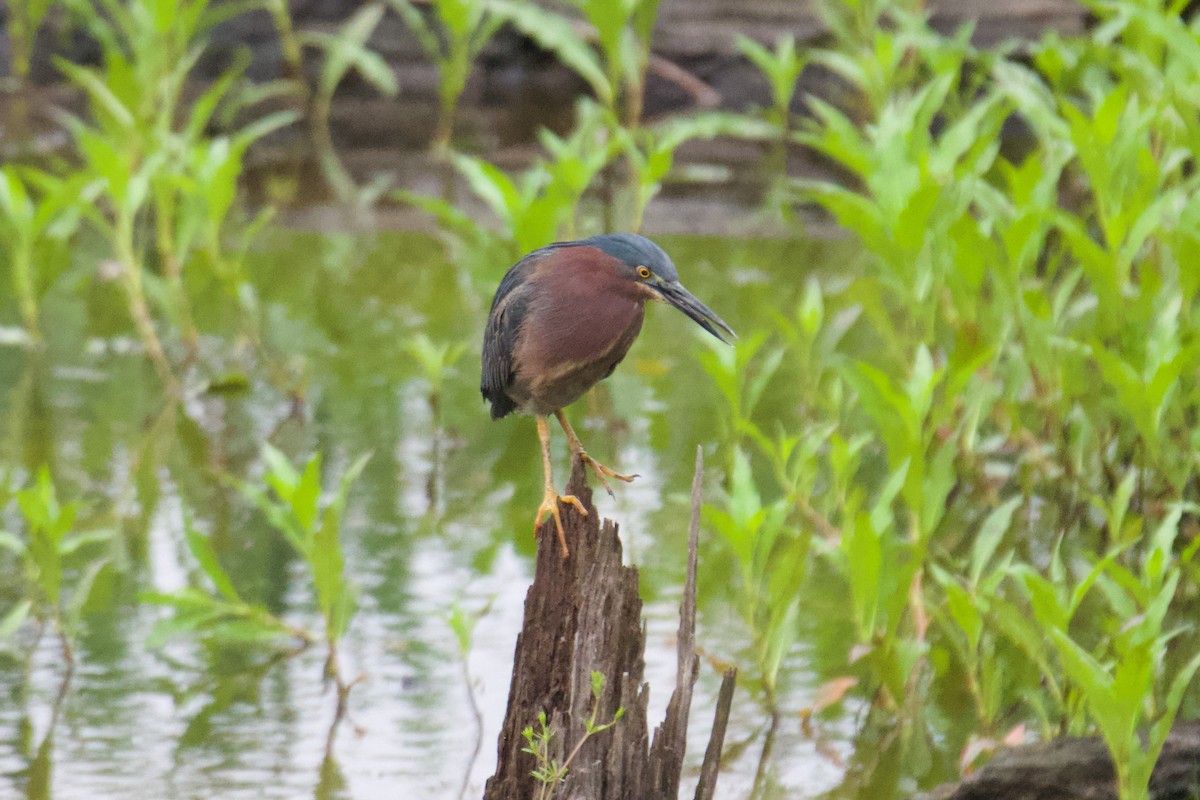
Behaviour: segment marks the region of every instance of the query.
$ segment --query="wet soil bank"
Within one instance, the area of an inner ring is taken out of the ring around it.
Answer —
[[[769,44],[788,31],[807,44],[821,44],[828,36],[811,3],[792,0],[663,0],[656,28],[653,62],[646,89],[645,114],[648,121],[702,107],[744,111],[769,104],[767,80],[736,50],[736,36],[747,35]],[[443,192],[443,173],[426,152],[437,117],[437,72],[397,14],[387,14],[369,42],[394,69],[401,89],[397,97],[385,99],[352,74],[340,87],[331,120],[335,148],[350,174],[363,183],[387,173],[398,186],[434,195]],[[574,103],[587,89],[577,76],[516,31],[503,28],[477,61],[461,104],[455,145],[514,170],[528,164],[539,152],[536,135],[543,126],[561,133],[571,128]],[[687,143],[678,154],[675,175],[647,213],[645,230],[662,233],[770,236],[789,232],[777,217],[760,213],[769,184],[765,146],[750,142],[719,140]],[[68,145],[57,110],[80,110],[81,97],[63,84],[52,60],[59,54],[81,63],[97,63],[101,54],[90,34],[56,11],[41,31],[33,54],[32,87],[26,97],[0,91],[0,146],[9,157],[23,151],[52,152]],[[258,147],[249,176],[256,199],[288,206],[292,223],[317,228],[342,226],[346,220],[332,209],[303,127],[297,126]],[[1012,37],[1036,38],[1050,28],[1069,35],[1086,28],[1086,11],[1073,0],[931,0],[929,7],[934,27],[948,32],[970,23],[976,43],[985,47]],[[253,11],[218,27],[194,74],[200,84],[220,74],[240,51],[252,55],[247,75],[258,82],[284,78],[286,70],[272,18],[264,11]],[[357,0],[294,0],[290,5],[297,30],[334,32],[360,4]],[[845,89],[825,71],[809,67],[802,79],[795,110],[803,112],[801,99],[806,92],[844,102]],[[429,219],[409,208],[383,208],[372,225],[408,229],[429,227]],[[18,102],[28,110],[33,136],[23,146],[7,125]],[[800,176],[818,174],[822,168],[798,151],[789,155],[787,173]],[[10,47],[6,33],[0,32],[0,78],[7,68]],[[318,54],[308,51],[307,76],[315,80]],[[836,233],[816,218],[817,234]],[[469,204],[469,192],[457,196]]]

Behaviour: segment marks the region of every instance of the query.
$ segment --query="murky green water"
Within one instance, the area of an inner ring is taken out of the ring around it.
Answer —
[[[277,390],[249,348],[237,344],[236,314],[217,286],[194,286],[205,327],[229,335],[205,341],[183,408],[164,410],[149,362],[131,354],[115,285],[96,282],[86,251],[47,302],[44,322],[52,347],[38,356],[17,347],[0,347],[0,468],[15,468],[18,479],[44,461],[52,466],[63,495],[83,497],[90,524],[119,526],[123,543],[98,589],[102,608],[88,617],[78,647],[78,670],[50,738],[51,711],[63,672],[57,645],[45,636],[27,678],[21,661],[0,657],[0,797],[111,798],[449,798],[478,796],[492,768],[533,551],[532,516],[540,497],[540,466],[533,422],[522,417],[491,423],[478,393],[478,341],[490,292],[508,264],[468,279],[429,237],[401,234],[351,235],[277,231],[260,242],[250,261],[262,295],[265,338],[281,368],[306,387],[302,406]],[[163,610],[136,601],[140,591],[182,588],[194,567],[182,541],[181,508],[186,505],[214,539],[237,585],[290,620],[319,627],[313,599],[289,548],[216,474],[258,477],[260,444],[268,440],[295,458],[320,448],[332,474],[365,450],[375,454],[354,492],[345,537],[348,564],[362,597],[343,655],[347,674],[366,676],[351,696],[352,725],[341,726],[329,760],[322,763],[335,700],[322,684],[319,647],[273,664],[239,650],[210,651],[185,638],[152,648],[146,641]],[[685,561],[686,498],[695,446],[718,439],[717,395],[696,357],[707,345],[703,333],[677,312],[654,306],[638,344],[612,379],[570,411],[582,438],[601,460],[645,477],[597,505],[621,524],[628,559],[640,567],[649,636],[646,676],[652,687],[651,719],[660,718],[674,681],[674,630]],[[783,710],[766,773],[766,797],[813,797],[874,769],[875,756],[853,751],[859,709],[847,703],[843,719],[822,719],[806,734],[795,711],[809,704],[823,664],[844,663],[847,636],[822,609],[838,603],[818,570],[806,588],[802,641],[783,669]],[[810,269],[836,275],[854,256],[845,243],[664,239],[688,285],[746,337],[768,328],[771,309],[791,312]],[[747,633],[732,606],[729,551],[708,532],[702,534],[698,644],[711,659],[746,663]],[[768,716],[745,686],[736,697],[719,797],[746,798],[757,773]],[[436,420],[428,384],[400,343],[419,330],[440,341],[470,341],[470,349],[449,377]],[[455,601],[471,611],[491,605],[479,625],[467,667],[484,721],[477,731],[447,614]],[[689,765],[696,768],[710,727],[719,672],[705,663],[693,709]],[[768,431],[792,417],[786,386],[804,378],[786,364],[758,413]],[[236,375],[250,378],[244,390],[202,391],[202,384]],[[11,602],[12,566],[0,563],[0,609]],[[559,437],[555,465],[565,479],[567,455]]]

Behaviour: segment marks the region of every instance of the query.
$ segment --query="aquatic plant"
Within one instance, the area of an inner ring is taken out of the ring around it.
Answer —
[[[348,628],[356,608],[356,591],[345,575],[344,558],[340,537],[343,516],[351,487],[369,460],[369,454],[361,457],[348,467],[339,479],[330,499],[324,500],[321,482],[321,455],[316,453],[299,469],[285,456],[270,445],[263,445],[262,456],[266,469],[264,480],[269,491],[255,484],[239,483],[242,494],[261,511],[266,519],[303,560],[308,569],[316,599],[324,624],[323,637],[327,648],[325,676],[336,684],[338,695],[338,718],[344,714],[346,699],[354,682],[346,680],[341,672],[338,646]]]
[[[183,113],[181,95],[188,75],[202,52],[205,34],[230,10],[210,11],[207,0],[165,5],[143,0],[112,8],[110,18],[93,19],[88,8],[73,2],[69,7],[91,21],[104,55],[102,67],[84,67],[59,59],[58,68],[88,96],[91,120],[68,120],[82,162],[75,179],[85,183],[102,203],[83,203],[83,213],[110,244],[132,319],[149,354],[167,385],[175,384],[174,372],[158,332],[150,295],[160,298],[161,307],[178,326],[189,349],[194,352],[198,336],[182,276],[189,267],[203,264],[238,297],[242,274],[222,253],[246,149],[256,140],[295,120],[293,112],[279,112],[260,117],[232,135],[208,136],[207,128],[222,106],[241,107],[229,95],[246,62],[236,63]],[[159,278],[148,262],[151,255],[160,265],[166,292],[152,291]]]
[[[367,46],[368,40],[382,19],[386,9],[380,2],[363,4],[336,32],[312,31],[302,32],[298,37],[301,44],[318,50],[323,56],[312,101],[311,120],[314,144],[324,177],[340,201],[355,204],[362,208],[370,207],[386,188],[386,178],[360,188],[341,162],[333,143],[330,121],[334,94],[341,83],[353,70],[385,96],[394,96],[399,88],[395,74],[381,56]]]
[[[409,0],[389,0],[390,6],[399,13],[416,36],[427,56],[439,66],[439,115],[432,142],[434,150],[443,150],[450,146],[459,100],[464,90],[473,63],[503,22],[501,17],[490,12],[485,0],[435,0],[432,4],[432,14],[437,20],[436,30],[429,24],[424,13]]]
[[[509,0],[489,0],[487,7],[499,17],[555,55],[584,79],[617,125],[633,130],[640,126],[645,80],[650,58],[650,43],[660,0],[572,0],[572,5],[581,12],[591,28],[590,32],[579,32],[567,17],[545,12],[540,8]]]
[[[68,261],[66,246],[77,228],[82,207],[94,192],[84,176],[73,176],[63,179],[33,168],[20,169],[11,164],[0,165],[0,230],[22,320],[29,335],[35,340],[40,338],[38,319],[39,300],[58,273],[62,271]]]
[[[519,176],[511,177],[498,167],[478,157],[455,153],[449,156],[450,162],[476,196],[482,200],[501,225],[499,232],[465,213],[449,201],[403,190],[393,193],[396,200],[412,204],[433,215],[458,256],[489,265],[513,262],[523,254],[556,240],[576,237],[583,198],[595,177],[608,162],[612,146],[608,141],[603,111],[593,103],[582,100],[578,106],[576,128],[565,139],[543,129],[540,140],[548,156],[536,161]]]
[[[1014,704],[1050,732],[1098,726],[1118,764],[1121,797],[1141,797],[1168,720],[1142,745],[1127,736],[1141,723],[1172,718],[1195,669],[1185,654],[1168,657],[1175,639],[1167,620],[1179,580],[1169,545],[1181,528],[1171,503],[1189,502],[1196,468],[1183,418],[1194,412],[1196,287],[1182,268],[1196,183],[1182,170],[1191,95],[1152,99],[1150,62],[1181,73],[1191,69],[1177,16],[1156,17],[1135,4],[1104,3],[1105,42],[1129,50],[1114,73],[1075,68],[1098,55],[1088,44],[1047,36],[1031,68],[974,52],[963,39],[941,40],[918,17],[877,9],[896,23],[869,36],[847,17],[836,48],[813,56],[853,84],[866,103],[853,112],[810,98],[816,118],[795,137],[855,175],[854,187],[827,180],[796,182],[801,196],[818,204],[858,237],[871,256],[867,272],[824,300],[861,312],[838,374],[851,392],[838,416],[872,432],[848,473],[829,456],[836,501],[815,510],[836,527],[837,548],[829,551],[849,582],[860,646],[854,655],[897,702],[920,684],[919,675],[944,647],[960,661],[981,732],[1012,723]],[[1010,157],[994,145],[1000,126],[1016,109],[1037,134],[1029,152]],[[1059,538],[1048,569],[1035,567],[1038,536],[1053,529]],[[1038,524],[1012,526],[1017,509],[1036,504]],[[1073,584],[1065,564],[1082,560],[1095,566]],[[1072,198],[1058,191],[1066,179],[1078,187]],[[1090,599],[1092,587],[1101,588],[1108,605]],[[1075,611],[1089,603],[1087,624]],[[1127,634],[1113,632],[1134,617]],[[1088,507],[1105,512],[1099,525]]]
[[[79,506],[76,502],[61,503],[49,469],[42,467],[33,485],[15,492],[15,499],[25,525],[23,536],[0,529],[0,549],[9,551],[20,562],[25,584],[20,599],[0,617],[0,643],[12,636],[28,618],[35,621],[39,639],[46,625],[52,626],[59,639],[68,677],[74,668],[74,651],[71,640],[86,609],[93,584],[108,560],[101,556],[84,557],[113,537],[110,529],[75,530]]]
[[[308,631],[286,623],[260,604],[249,602],[239,592],[208,537],[195,528],[191,513],[185,511],[182,517],[187,548],[212,588],[203,588],[194,584],[172,593],[144,592],[140,600],[172,609],[172,615],[158,620],[151,635],[151,644],[160,643],[175,635],[190,635],[219,645],[238,644],[257,644],[278,645],[284,637],[308,644],[317,638]]]
[[[1149,786],[1152,773],[1188,687],[1200,664],[1200,652],[1167,672],[1167,646],[1182,630],[1169,626],[1167,616],[1182,574],[1178,556],[1173,552],[1183,508],[1176,505],[1153,530],[1137,538],[1144,542],[1137,569],[1126,568],[1116,558],[1119,548],[1094,563],[1079,581],[1074,584],[1057,550],[1050,579],[1025,564],[1014,570],[1039,625],[1047,635],[1067,679],[1076,687],[1110,751],[1122,800],[1145,800],[1150,797]],[[1094,588],[1102,593],[1110,615],[1099,645],[1089,646],[1071,629],[1074,618]],[[1190,560],[1196,548],[1190,548],[1187,556]]]

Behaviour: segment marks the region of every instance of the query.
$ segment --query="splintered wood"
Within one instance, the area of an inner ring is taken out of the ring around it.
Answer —
[[[689,713],[699,663],[695,651],[695,582],[702,461],[699,450],[693,487],[687,575],[678,631],[676,684],[664,719],[650,738],[647,714],[649,687],[643,680],[645,639],[636,568],[623,565],[618,526],[610,520],[599,521],[584,468],[576,461],[567,489],[589,510],[586,518],[567,505],[561,508],[570,557],[562,558],[552,520],[540,528],[535,578],[526,596],[524,623],[517,642],[507,711],[499,739],[497,769],[485,788],[485,800],[522,800],[536,796],[541,784],[531,775],[537,765],[521,733],[544,712],[553,732],[552,753],[562,764],[585,736],[585,724],[594,711],[590,676],[597,671],[606,677],[595,721],[608,723],[621,707],[625,714],[616,725],[587,739],[571,761],[564,783],[556,788],[553,797],[598,800],[675,800],[679,796]],[[696,797],[712,797],[734,681],[732,673],[726,678]]]

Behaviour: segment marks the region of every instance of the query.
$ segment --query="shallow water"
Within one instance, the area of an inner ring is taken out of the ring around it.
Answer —
[[[116,526],[123,534],[76,645],[78,668],[51,738],[46,738],[63,668],[56,642],[44,636],[27,672],[21,659],[0,656],[0,797],[109,798],[441,798],[478,797],[494,765],[515,640],[533,564],[532,516],[541,491],[535,427],[527,418],[491,422],[478,395],[478,341],[488,300],[507,263],[484,269],[448,263],[439,243],[421,235],[385,233],[359,235],[276,231],[259,242],[249,260],[261,297],[264,339],[291,383],[305,387],[302,405],[278,390],[237,334],[236,315],[218,286],[195,285],[203,327],[228,334],[205,340],[181,411],[163,410],[151,367],[131,351],[115,286],[97,282],[85,248],[44,306],[49,352],[0,346],[0,466],[21,479],[42,462],[51,464],[62,496],[83,499],[83,525]],[[709,346],[700,330],[675,311],[655,306],[631,355],[609,381],[570,410],[582,438],[601,460],[645,477],[596,504],[621,526],[628,561],[639,566],[646,607],[651,721],[660,720],[675,679],[674,635],[685,561],[686,502],[695,445],[711,450],[718,436],[720,398],[696,356]],[[323,760],[335,702],[321,681],[323,653],[316,647],[272,664],[239,648],[209,650],[186,638],[147,642],[162,609],[136,601],[142,590],[170,591],[200,579],[181,535],[184,506],[211,537],[240,590],[293,623],[320,628],[303,571],[284,542],[216,474],[259,477],[258,447],[267,439],[295,459],[321,449],[328,482],[363,451],[374,455],[353,493],[343,538],[360,603],[341,656],[346,674],[365,676],[351,694],[350,723],[339,728],[330,760]],[[736,694],[718,797],[746,798],[761,768],[761,797],[886,796],[905,786],[900,778],[878,781],[878,756],[856,749],[864,710],[850,700],[803,732],[797,713],[845,656],[846,634],[822,609],[840,602],[819,568],[805,585],[801,641],[783,666],[780,718],[768,763],[759,765],[769,719],[749,682]],[[835,242],[663,238],[687,284],[745,338],[768,329],[771,310],[790,313],[811,270],[835,277],[855,258],[850,245]],[[727,548],[706,530],[701,541],[698,644],[712,661],[749,664],[747,633],[734,607]],[[429,384],[400,344],[416,331],[470,345],[433,404]],[[685,795],[690,793],[711,722],[720,671],[706,660],[693,706]],[[786,386],[803,378],[785,364],[758,414],[766,431],[793,418]],[[470,612],[484,609],[464,671],[446,615],[455,602]],[[0,561],[0,611],[12,601],[13,565]],[[557,477],[564,480],[568,459],[560,436],[555,443]],[[468,679],[483,717],[478,730],[468,697]],[[710,498],[721,480],[715,470],[708,479]],[[206,380],[224,384],[222,391],[203,391]]]

